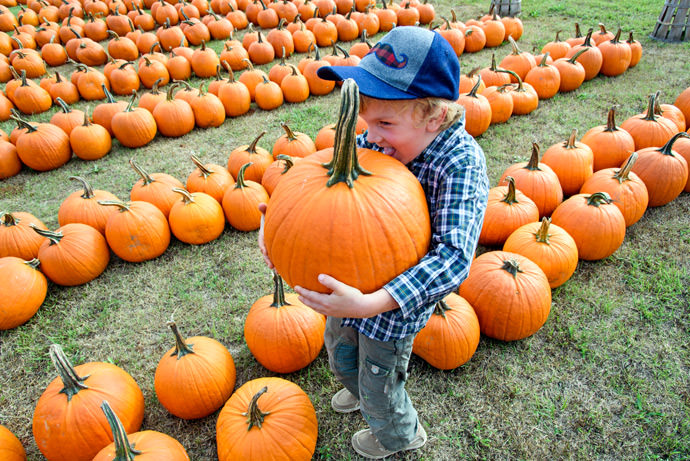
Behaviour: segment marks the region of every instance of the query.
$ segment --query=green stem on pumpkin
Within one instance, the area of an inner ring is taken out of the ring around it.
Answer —
[[[276,158],[276,160],[283,160],[285,163],[285,167],[281,173],[281,175],[286,173],[294,164],[293,158],[287,155],[283,154],[279,154]]]
[[[130,211],[130,205],[127,203],[119,201],[99,201],[97,202],[99,205],[110,206],[116,206],[118,207],[120,212],[129,211]]]
[[[8,227],[18,225],[18,224],[21,220],[22,219],[16,217],[9,212],[1,212],[0,215],[0,224],[5,226]]]
[[[516,198],[516,191],[514,178],[508,175],[505,179],[508,183],[508,188],[507,192],[502,201],[510,205],[517,203],[519,202]]]
[[[133,445],[131,445],[127,437],[126,431],[121,422],[111,408],[108,402],[104,400],[101,405],[107,421],[110,426],[113,435],[115,448],[115,456],[112,461],[134,461],[137,455],[143,454],[142,452],[135,449]]]
[[[506,259],[503,264],[502,269],[506,271],[511,274],[514,278],[516,278],[518,273],[522,273],[523,272],[519,265],[518,261],[514,259]]]
[[[678,138],[682,137],[686,138],[690,138],[689,134],[685,132],[678,132],[671,137],[666,143],[663,147],[657,149],[657,151],[664,155],[677,156],[672,149],[673,144],[675,143]]]
[[[192,161],[199,170],[202,175],[206,178],[208,178],[211,174],[215,173],[214,172],[205,167],[201,162],[200,159],[193,154],[190,157]]]
[[[129,162],[130,164],[137,173],[142,177],[144,186],[152,183],[156,181],[155,179],[150,176],[148,172],[144,170],[144,169],[134,162],[133,158],[130,158]]]
[[[478,98],[477,93],[482,81],[481,74],[477,74],[477,81],[472,88],[468,94],[466,95],[474,98]]]
[[[371,173],[360,166],[358,160],[356,141],[356,127],[359,111],[359,90],[353,79],[346,79],[342,85],[339,117],[336,126],[335,142],[332,161],[323,165],[328,171],[329,179],[327,183],[327,188],[344,181],[350,189],[354,187],[354,182],[360,174],[365,175],[371,175]]]
[[[186,204],[195,203],[195,201],[193,197],[190,192],[185,189],[175,187],[171,190],[182,195],[184,203]]]
[[[176,343],[175,349],[170,355],[171,357],[176,355],[178,360],[188,354],[194,353],[193,346],[192,344],[187,344],[184,339],[181,335],[174,321],[168,321],[166,324],[172,331],[175,337]]]
[[[57,97],[55,101],[56,102],[58,103],[63,113],[67,114],[72,112],[72,110],[67,104],[61,97]]]
[[[244,178],[245,172],[246,169],[254,163],[251,162],[247,162],[241,166],[238,172],[236,182],[234,188],[237,189],[241,189],[247,186]]]
[[[78,376],[76,371],[65,355],[60,345],[56,344],[52,344],[49,349],[49,355],[54,366],[63,383],[63,389],[59,392],[66,395],[68,401],[81,390],[88,389],[84,382],[88,377],[82,377]]]
[[[34,223],[30,223],[29,225],[35,232],[41,236],[46,238],[50,241],[50,245],[58,244],[64,236],[63,232],[57,231],[52,231],[45,229],[38,228]]]
[[[440,315],[444,318],[447,318],[446,317],[445,313],[451,309],[444,300],[440,300],[435,304],[434,311],[434,315]]]
[[[284,130],[286,134],[286,136],[289,141],[293,141],[297,139],[297,137],[286,123],[281,121],[280,125]]]
[[[610,204],[614,202],[610,197],[608,193],[604,192],[596,192],[586,197],[586,201],[587,205],[592,206],[598,207],[602,204]]]
[[[281,307],[290,305],[286,301],[283,284],[283,280],[274,268],[273,273],[274,292],[273,301],[271,307],[279,308]]]
[[[529,160],[527,164],[523,168],[527,169],[531,171],[541,171],[541,168],[539,168],[539,152],[540,154],[539,146],[534,140],[532,143],[532,152]]]
[[[617,180],[621,184],[626,181],[630,180],[629,175],[638,157],[638,152],[633,152],[628,158],[623,166],[618,170],[612,178]]]
[[[264,386],[257,394],[255,394],[252,398],[249,405],[248,411],[242,414],[242,416],[247,416],[247,421],[248,426],[247,431],[251,430],[255,426],[260,429],[265,417],[271,413],[269,412],[263,413],[258,407],[257,402],[260,396],[268,391],[268,387]]]
[[[548,232],[550,226],[551,220],[550,218],[546,216],[542,218],[541,225],[539,229],[535,234],[536,240],[537,242],[542,243],[549,244],[549,239],[550,235]]]
[[[92,186],[83,178],[79,176],[70,176],[69,179],[71,180],[78,181],[81,185],[84,191],[80,197],[84,199],[90,199],[95,196],[93,190]]]
[[[39,259],[35,258],[32,259],[28,261],[24,261],[25,264],[30,267],[34,269],[38,270],[40,263]]]
[[[588,51],[588,48],[581,48],[581,49],[577,51],[574,55],[566,61],[572,64],[575,64],[576,61],[579,56]]]

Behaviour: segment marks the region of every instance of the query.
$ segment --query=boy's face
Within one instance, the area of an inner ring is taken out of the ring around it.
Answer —
[[[367,140],[383,148],[385,154],[393,157],[405,164],[409,163],[415,158],[431,143],[438,133],[443,117],[439,120],[433,119],[425,123],[419,123],[414,114],[414,103],[409,101],[387,101],[370,99],[360,115],[368,124],[368,133]]]

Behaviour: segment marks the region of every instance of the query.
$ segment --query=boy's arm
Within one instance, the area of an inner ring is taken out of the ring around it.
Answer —
[[[454,174],[447,174],[440,186],[437,195],[437,205],[432,224],[432,239],[429,251],[419,262],[383,287],[387,291],[401,308],[402,317],[406,317],[416,310],[439,300],[458,287],[468,274],[471,261],[473,258],[483,221],[489,185],[484,165],[478,160],[483,158],[483,154],[479,150],[479,156],[464,156],[466,163],[457,167]]]

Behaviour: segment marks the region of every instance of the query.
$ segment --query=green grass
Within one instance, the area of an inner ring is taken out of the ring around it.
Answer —
[[[610,257],[598,262],[580,262],[572,279],[553,292],[552,312],[543,328],[532,337],[508,344],[483,337],[473,359],[455,371],[437,371],[413,356],[407,388],[430,438],[428,444],[417,452],[398,455],[395,459],[455,460],[460,459],[684,459],[690,458],[690,331],[689,194],[685,194],[666,206],[650,210],[627,232],[623,246]],[[251,303],[272,290],[271,274],[262,262],[254,233],[242,233],[228,228],[216,242],[196,247],[174,241],[161,258],[134,265],[113,257],[105,273],[87,285],[70,288],[50,286],[47,300],[33,319],[13,330],[0,333],[0,421],[21,438],[31,460],[42,460],[31,434],[31,418],[36,401],[55,374],[48,357],[48,345],[60,342],[72,362],[107,361],[123,367],[137,380],[145,395],[146,411],[143,429],[159,430],[179,439],[193,460],[216,460],[215,414],[197,421],[183,421],[168,414],[154,397],[153,376],[158,361],[174,341],[164,322],[174,317],[183,335],[207,335],[227,345],[237,365],[237,386],[257,377],[274,375],[255,362],[243,341],[243,322]],[[648,94],[661,89],[663,103],[671,103],[688,84],[690,43],[668,44],[648,39],[663,5],[653,0],[525,0],[521,8],[525,31],[518,45],[529,52],[551,40],[559,29],[563,38],[572,34],[576,20],[585,31],[603,21],[609,29],[633,30],[645,49],[640,65],[615,78],[598,77],[573,92],[542,102],[535,112],[492,127],[478,139],[485,152],[492,185],[510,163],[527,160],[534,139],[543,147],[565,140],[574,127],[581,133],[605,122],[608,109],[618,103],[618,123],[644,110]],[[267,148],[281,135],[280,120],[313,137],[322,126],[335,120],[338,93],[268,112],[256,109],[215,129],[197,130],[179,139],[156,138],[150,145],[133,151],[116,145],[105,158],[89,163],[75,158],[57,170],[41,173],[24,170],[17,176],[0,182],[0,210],[27,210],[55,229],[59,204],[75,189],[68,176],[83,175],[96,188],[109,190],[125,200],[137,177],[126,161],[131,157],[150,172],[166,172],[184,181],[193,168],[189,155],[194,151],[206,162],[225,164],[230,150],[250,142],[262,129],[268,132],[258,145]],[[325,350],[314,363],[301,371],[283,376],[303,387],[313,401],[320,427],[315,459],[358,459],[350,447],[350,435],[366,425],[359,414],[339,415],[330,410],[329,398],[339,387],[328,368]],[[437,14],[447,16],[451,7],[464,20],[486,13],[489,1],[469,0],[457,5],[444,0],[435,3]],[[461,57],[462,72],[490,63],[492,49]],[[507,44],[493,50],[499,60],[510,52]],[[33,118],[48,121],[54,111]],[[12,122],[0,124],[5,131],[13,129]]]

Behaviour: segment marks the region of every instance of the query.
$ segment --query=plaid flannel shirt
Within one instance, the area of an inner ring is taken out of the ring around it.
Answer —
[[[432,235],[428,253],[415,265],[384,286],[401,308],[364,319],[344,318],[341,325],[353,327],[366,336],[375,340],[384,341],[399,339],[415,333],[422,329],[431,315],[436,302],[458,288],[461,282],[467,277],[477,244],[487,203],[489,185],[483,151],[471,135],[464,130],[464,118],[440,133],[424,151],[407,165],[421,183],[427,199],[430,214]],[[367,142],[365,133],[357,137],[357,146],[381,151],[377,145]]]

